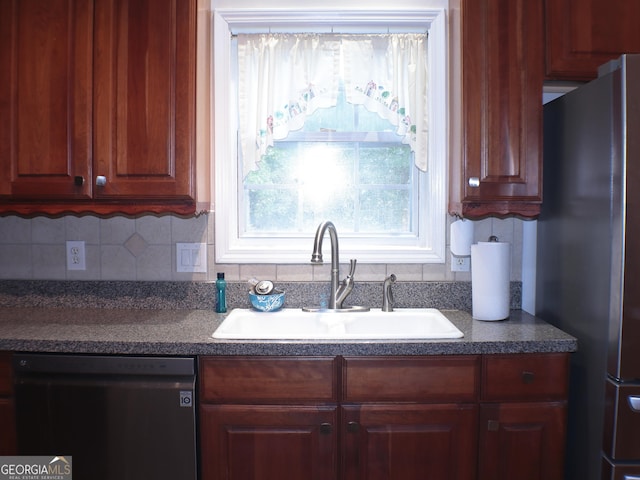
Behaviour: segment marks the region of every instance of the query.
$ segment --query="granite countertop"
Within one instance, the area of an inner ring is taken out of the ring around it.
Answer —
[[[212,334],[224,318],[224,314],[217,314],[209,310],[179,309],[123,309],[89,308],[10,307],[0,309],[0,350],[15,351],[104,354],[178,355],[433,355],[518,353],[571,352],[577,349],[576,339],[539,319],[520,310],[512,310],[509,320],[494,322],[473,321],[469,313],[459,310],[443,310],[444,314],[465,334],[462,339],[428,340],[354,341],[318,340],[271,340],[261,341],[212,339]]]

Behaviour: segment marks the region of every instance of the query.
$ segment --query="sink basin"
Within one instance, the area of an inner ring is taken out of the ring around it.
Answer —
[[[372,309],[367,312],[336,312],[326,311],[304,312],[300,309],[286,308],[276,312],[260,312],[249,309],[233,309],[212,336],[219,339],[333,339],[337,340],[406,339],[439,339],[463,337],[463,333],[457,328],[437,309],[397,309],[392,312],[383,312],[379,309]]]

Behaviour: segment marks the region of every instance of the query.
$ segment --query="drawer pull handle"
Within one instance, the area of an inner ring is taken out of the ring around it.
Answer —
[[[319,430],[321,434],[331,434],[332,430],[332,424],[330,423],[322,423]]]
[[[358,433],[360,428],[360,426],[358,422],[355,422],[351,421],[353,422],[348,422],[347,427],[347,431],[350,433]]]
[[[469,187],[476,188],[480,186],[480,181],[479,177],[471,177],[468,179],[468,183]]]
[[[535,376],[533,372],[522,371],[522,380],[524,384],[530,384],[534,382]]]
[[[628,399],[629,406],[631,407],[632,411],[636,412],[640,412],[640,396],[629,396]]]
[[[107,180],[106,176],[105,176],[100,175],[96,177],[96,186],[105,186],[107,182]]]
[[[83,176],[75,176],[74,179],[74,185],[77,186],[81,186],[84,184],[84,180],[85,181]]]

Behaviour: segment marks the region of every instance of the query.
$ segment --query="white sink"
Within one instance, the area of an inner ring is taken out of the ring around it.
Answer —
[[[338,340],[397,339],[439,339],[463,337],[463,333],[457,328],[437,309],[397,309],[392,312],[383,312],[379,309],[372,309],[366,312],[332,312],[328,311],[304,312],[300,309],[287,308],[274,312],[260,312],[249,309],[233,309],[212,336],[219,339],[334,339]]]

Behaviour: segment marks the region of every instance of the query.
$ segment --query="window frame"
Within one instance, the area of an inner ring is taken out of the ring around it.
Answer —
[[[428,58],[430,91],[440,92],[429,96],[429,148],[428,171],[423,174],[428,185],[426,199],[420,199],[422,210],[418,236],[395,237],[392,245],[387,238],[367,239],[338,230],[342,258],[357,258],[360,263],[445,263],[447,162],[448,154],[448,75],[446,21],[446,10],[442,8],[417,10],[379,11],[329,11],[305,9],[295,10],[228,9],[222,8],[212,10],[213,37],[212,86],[212,128],[215,177],[215,263],[262,263],[299,264],[308,262],[312,243],[312,234],[291,235],[286,238],[260,237],[244,238],[239,235],[237,193],[239,186],[237,159],[237,120],[233,100],[237,95],[228,76],[233,68],[231,49],[231,35],[242,32],[256,33],[270,31],[290,32],[302,28],[306,31],[322,33],[398,33],[414,31],[429,31]],[[219,161],[231,158],[235,161]]]

